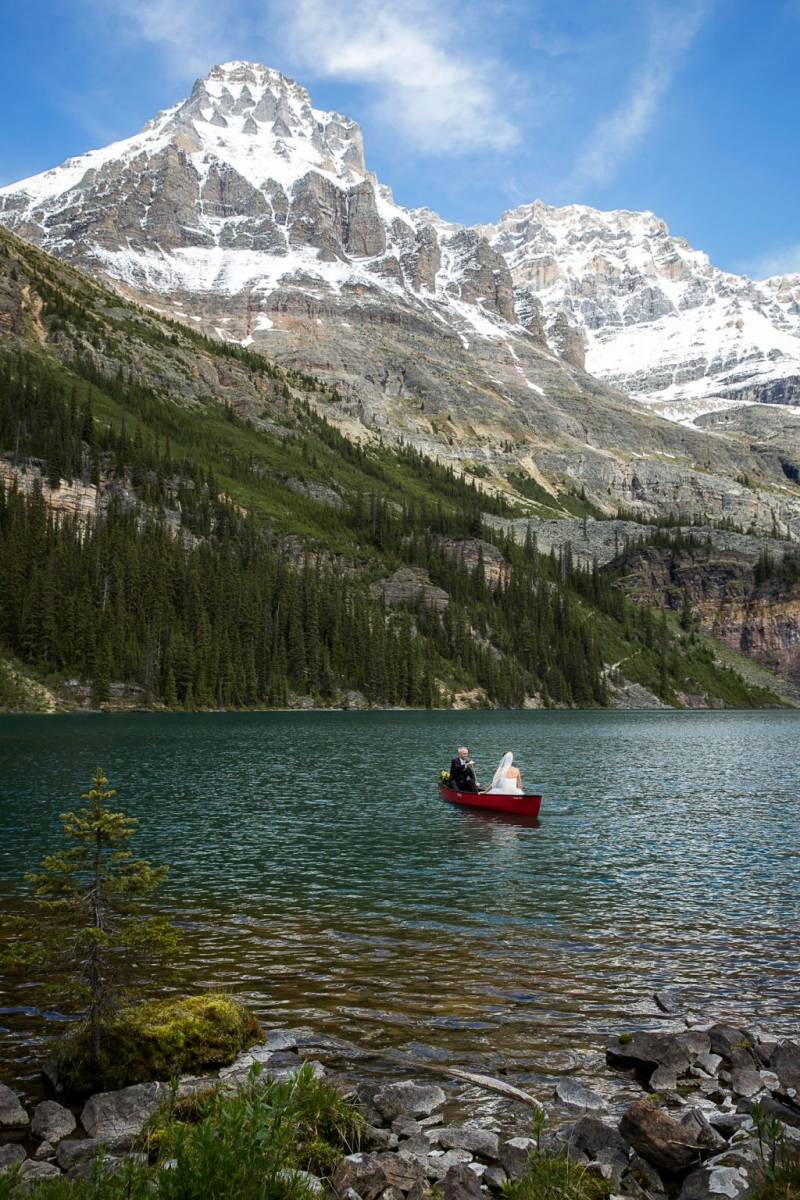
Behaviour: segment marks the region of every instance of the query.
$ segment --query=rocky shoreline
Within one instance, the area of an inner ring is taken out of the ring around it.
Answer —
[[[624,1105],[615,1104],[571,1075],[561,1076],[548,1097],[536,1097],[504,1080],[426,1062],[400,1080],[396,1062],[377,1078],[366,1064],[384,1054],[305,1029],[273,1030],[263,1041],[211,1076],[181,1078],[177,1096],[185,1098],[217,1084],[234,1091],[252,1078],[254,1067],[272,1079],[287,1080],[304,1065],[358,1103],[367,1125],[360,1150],[343,1157],[327,1179],[310,1176],[304,1181],[316,1192],[348,1200],[420,1200],[431,1193],[447,1200],[487,1200],[524,1175],[536,1154],[565,1156],[603,1186],[605,1194],[651,1200],[677,1196],[679,1200],[740,1200],[760,1188],[768,1155],[800,1158],[800,1040],[773,1040],[739,1024],[680,1018],[672,996],[659,996],[661,1007],[675,1006],[675,1027],[664,1031],[630,1031],[610,1038],[605,1048],[607,1072],[626,1081]],[[147,1162],[141,1136],[147,1123],[171,1095],[170,1083],[148,1082],[92,1096],[76,1112],[56,1099],[40,1101],[31,1112],[11,1089],[0,1084],[0,1172],[18,1168],[23,1190],[29,1191],[39,1179],[88,1178],[101,1151],[108,1171],[118,1169],[127,1157]],[[491,1112],[486,1111],[485,1095],[493,1097]]]

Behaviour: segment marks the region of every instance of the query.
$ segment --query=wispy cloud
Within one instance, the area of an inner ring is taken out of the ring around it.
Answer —
[[[333,0],[278,0],[283,14],[283,32],[292,58],[314,75],[366,87],[379,118],[418,151],[442,154],[508,150],[518,141],[518,130],[502,105],[498,79],[508,80],[507,72],[494,73],[484,54],[461,44],[465,7],[439,0],[397,0],[389,6],[380,0],[353,0],[348,4]]]
[[[98,17],[113,26],[114,36],[121,35],[156,46],[161,52],[168,70],[180,78],[206,73],[211,66],[226,59],[246,30],[243,12],[235,0],[93,0],[92,6]]]
[[[740,267],[741,272],[755,279],[763,279],[778,275],[793,274],[800,274],[800,241],[766,253],[752,260],[743,262]]]
[[[565,187],[575,192],[587,186],[608,183],[628,156],[641,144],[657,117],[663,100],[689,49],[710,12],[711,0],[691,0],[681,5],[659,6],[653,12],[648,42],[641,65],[635,72],[627,98],[617,109],[597,122],[575,164]]]

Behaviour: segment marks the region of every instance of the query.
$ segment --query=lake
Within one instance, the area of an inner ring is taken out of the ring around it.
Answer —
[[[138,853],[172,867],[164,901],[186,927],[190,985],[231,987],[275,1024],[306,1024],[374,1046],[392,1045],[529,1080],[596,1063],[605,1032],[656,1022],[651,992],[668,984],[682,990],[695,1012],[727,1014],[795,1033],[800,1009],[796,964],[800,916],[798,857],[800,712],[553,712],[153,714],[0,718],[0,899],[10,902],[21,875],[58,843],[58,813],[75,804],[98,763],[119,790],[118,804],[141,819]],[[513,749],[527,787],[545,795],[539,822],[455,810],[437,800],[436,776],[465,739],[486,783],[504,750]],[[6,984],[0,996],[2,1078],[25,1085],[34,1079],[41,1043],[62,1028],[61,1014],[32,1010],[27,994]]]

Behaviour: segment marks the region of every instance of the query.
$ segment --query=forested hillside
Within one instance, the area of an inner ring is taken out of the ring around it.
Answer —
[[[608,704],[610,666],[624,659],[626,676],[674,704],[690,693],[728,704],[762,704],[775,698],[749,686],[678,626],[633,603],[601,571],[576,566],[569,552],[540,556],[532,538],[522,546],[487,528],[482,515],[522,516],[526,499],[490,492],[409,448],[351,441],[324,418],[337,396],[309,377],[283,370],[240,347],[210,340],[140,309],[7,234],[0,233],[0,643],[57,693],[99,707],[124,694],[126,703],[191,707],[282,706],[291,703],[449,704],[457,693],[478,704]],[[404,592],[384,585],[402,565],[419,585]]]

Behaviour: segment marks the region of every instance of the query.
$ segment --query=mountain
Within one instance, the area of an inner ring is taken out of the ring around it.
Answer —
[[[238,61],[214,68],[187,100],[158,115],[140,134],[0,190],[0,223],[132,298],[228,343],[261,351],[278,363],[321,379],[327,389],[312,402],[349,437],[403,441],[511,494],[523,494],[564,516],[577,496],[608,516],[620,508],[646,518],[678,512],[772,532],[800,529],[800,447],[754,437],[734,425],[691,428],[664,419],[581,367],[576,314],[549,306],[546,287],[524,264],[527,233],[520,223],[475,230],[449,223],[428,210],[405,210],[366,168],[360,128],[344,116],[314,109],[307,91],[275,70]]]
[[[666,224],[650,212],[600,211],[584,206],[551,207],[537,201],[505,213],[496,225],[481,228],[491,245],[506,257],[516,288],[532,290],[541,308],[546,332],[552,345],[602,380],[627,392],[665,416],[681,421],[745,403],[800,404],[800,275],[779,276],[760,282],[716,269],[703,252],[694,249],[682,238],[672,236]]]
[[[514,542],[490,522],[523,518],[524,502],[511,503],[406,446],[352,442],[318,413],[331,399],[323,383],[143,308],[4,230],[0,230],[0,679],[0,708],[350,706],[381,705],[517,705],[640,703],[753,705],[777,703],[774,678],[752,682],[715,661],[719,648],[688,640],[674,625],[626,599],[613,580],[570,554],[539,553],[533,541]]]

